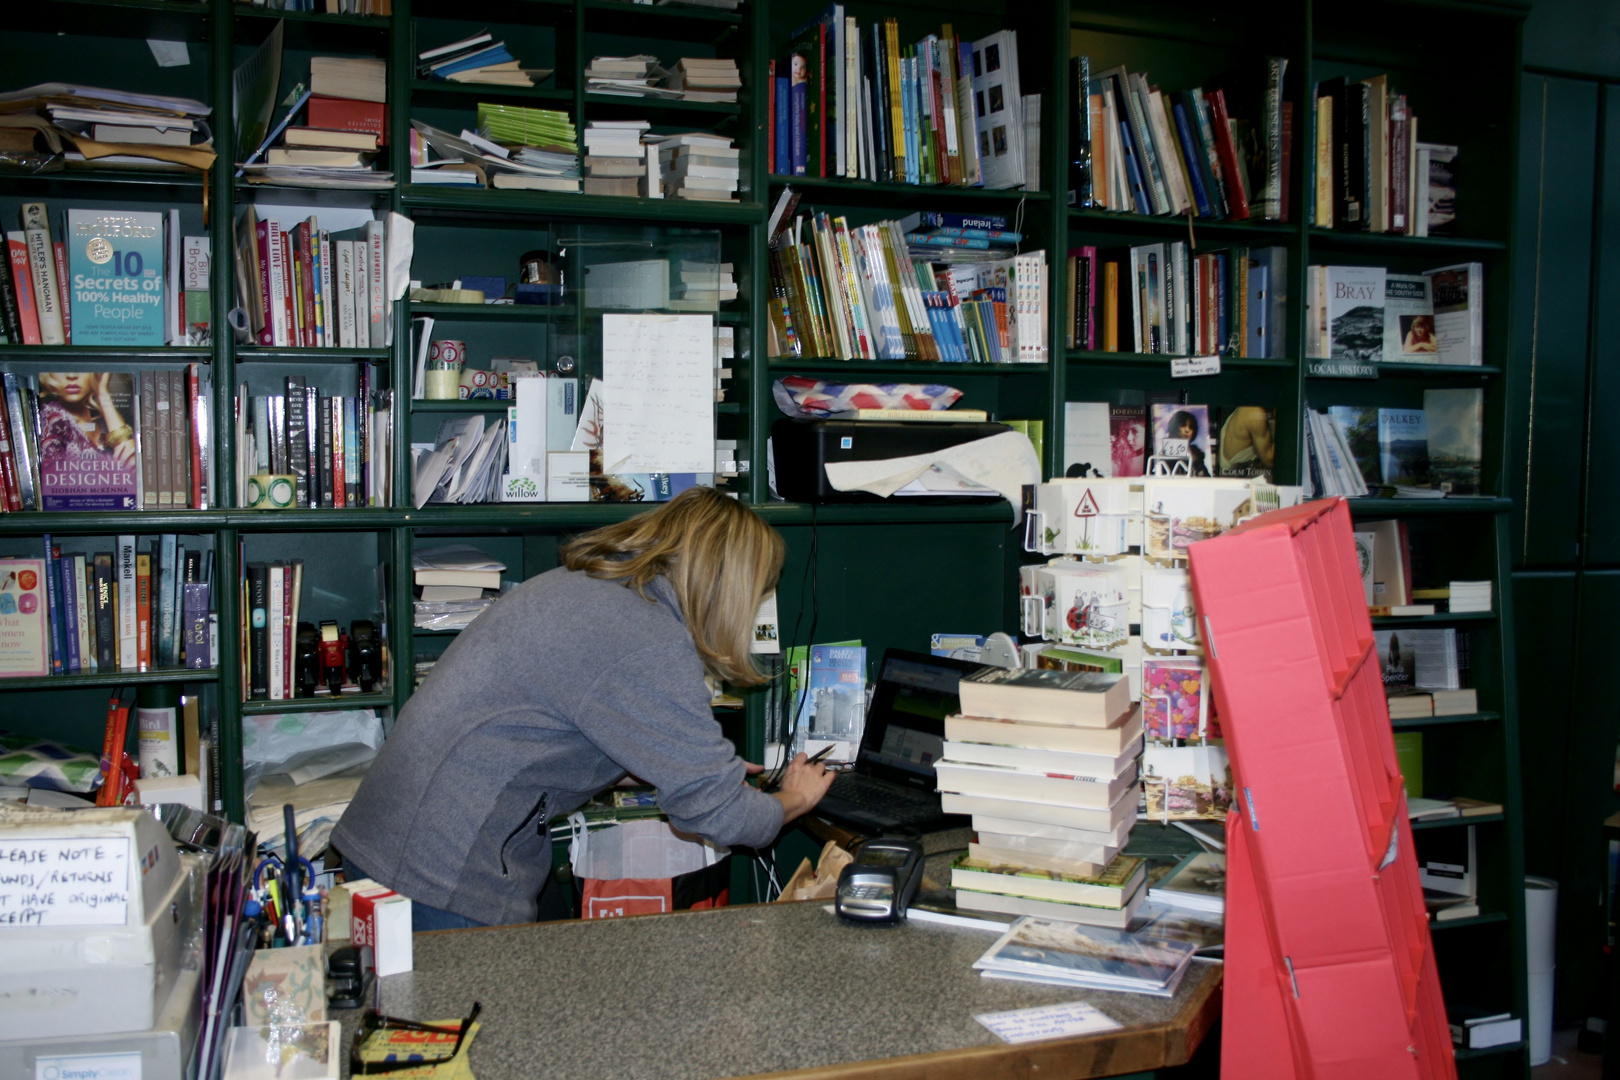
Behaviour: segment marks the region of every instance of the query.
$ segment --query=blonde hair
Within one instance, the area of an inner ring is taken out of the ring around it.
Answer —
[[[656,509],[576,537],[562,548],[563,566],[599,579],[619,581],[650,601],[645,588],[655,577],[664,576],[673,587],[689,632],[707,673],[737,685],[750,686],[767,681],[750,659],[755,617],[760,604],[775,586],[785,557],[782,538],[745,505],[711,488],[695,486]]]

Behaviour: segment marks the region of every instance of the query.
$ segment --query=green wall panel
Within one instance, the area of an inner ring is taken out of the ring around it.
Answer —
[[[1576,608],[1578,577],[1575,571],[1517,572],[1512,581],[1519,684],[1519,718],[1524,830],[1528,837],[1556,835],[1565,810],[1564,765],[1568,753],[1573,710],[1571,701],[1576,641]],[[1561,874],[1561,853],[1556,845],[1531,843],[1525,853],[1526,873],[1558,878]]]
[[[1596,231],[1597,257],[1588,404],[1584,520],[1582,558],[1587,565],[1620,565],[1620,508],[1615,501],[1614,420],[1620,413],[1620,304],[1620,86],[1608,85],[1603,88],[1602,186],[1599,194]]]
[[[1570,563],[1576,558],[1588,338],[1595,146],[1598,118],[1598,92],[1592,83],[1527,75],[1521,87],[1521,140],[1514,332],[1508,425],[1508,493],[1514,497],[1514,564],[1544,566]]]

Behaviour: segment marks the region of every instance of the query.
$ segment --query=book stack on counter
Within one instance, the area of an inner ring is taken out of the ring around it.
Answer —
[[[1089,57],[1076,57],[1069,66],[1078,101],[1088,103],[1071,117],[1070,134],[1075,146],[1069,180],[1079,207],[1151,215],[1185,215],[1207,219],[1289,221],[1290,175],[1293,162],[1292,103],[1284,99],[1285,58],[1267,57],[1264,69],[1231,78],[1219,86],[1195,87],[1181,93],[1164,92],[1140,72],[1129,72],[1123,65],[1093,73]]]
[[[207,365],[193,364],[182,370],[19,374],[0,372],[0,506],[7,512],[39,510],[97,512],[210,508],[214,505],[211,375]]]
[[[71,208],[62,212],[53,231],[50,208],[44,203],[24,203],[20,208],[19,229],[4,232],[5,258],[0,260],[0,344],[146,347],[207,345],[211,342],[210,241],[207,235],[185,236],[179,209],[152,211]]]
[[[1460,581],[1450,581],[1448,591],[1448,610],[1452,613],[1489,612],[1493,610],[1492,603],[1493,583],[1489,580],[1468,582]]]
[[[985,977],[1165,997],[1172,997],[1199,947],[1196,943],[1039,917],[1026,917],[1015,922],[973,966]]]
[[[420,630],[457,631],[463,629],[499,597],[503,588],[502,575],[506,566],[470,544],[417,549],[412,557],[415,586],[414,626]]]
[[[62,83],[46,83],[0,95],[0,113],[8,116],[7,124],[0,130],[0,145],[15,165],[38,169],[56,162],[71,170],[130,169],[178,172],[209,169],[215,158],[209,125],[210,106],[192,99]],[[92,141],[100,153],[94,158],[87,157],[77,144]],[[36,134],[44,143],[45,151],[36,149]]]
[[[1480,387],[1426,388],[1421,409],[1396,409],[1367,406],[1331,406],[1324,412],[1307,408],[1307,481],[1312,494],[1366,494],[1369,485],[1378,486],[1378,494],[1412,498],[1479,496],[1483,487],[1484,393]],[[1405,595],[1398,599],[1368,599],[1371,606],[1410,605],[1416,597]],[[1483,598],[1489,611],[1489,595],[1464,592],[1463,604]],[[1426,610],[1390,611],[1381,614],[1434,614],[1432,606]],[[1449,589],[1442,596],[1428,599],[1450,599]]]
[[[782,357],[899,360],[987,363],[1046,362],[1049,352],[1045,326],[1049,286],[1044,250],[998,258],[995,250],[907,242],[907,234],[932,237],[941,228],[1005,231],[1006,220],[996,215],[915,214],[906,219],[852,227],[845,218],[820,213],[788,217],[798,195],[784,190],[772,218],[779,224],[771,242],[770,356]]]
[[[1395,274],[1377,266],[1310,266],[1308,281],[1306,358],[1356,366],[1347,371],[1316,363],[1310,365],[1312,374],[1367,375],[1360,367],[1381,363],[1437,364],[1479,367],[1483,362],[1484,310],[1484,266],[1479,262],[1442,267],[1417,275]]]
[[[1101,253],[1091,245],[1068,251],[1070,292],[1066,299],[1067,342],[1073,348],[1187,356],[1286,357],[1286,302],[1287,250],[1281,246],[1252,249],[1243,246],[1193,253],[1185,241],[1140,245],[1115,253]]]
[[[44,604],[32,609],[14,611],[23,637],[39,636],[27,651],[44,659],[46,671],[5,668],[8,675],[46,674],[61,675],[209,668],[215,666],[211,628],[213,551],[186,547],[174,533],[150,537],[117,535],[112,551],[74,550],[89,540],[43,537],[43,559],[0,559],[0,577],[30,593],[36,587],[26,583],[42,571]],[[16,654],[15,641],[7,643],[7,659]]]
[[[238,168],[250,183],[306,187],[345,187],[379,189],[393,187],[393,174],[376,168],[377,149],[386,141],[387,66],[384,60],[364,57],[313,56],[310,60],[310,89],[291,109],[260,150]],[[306,120],[303,126],[286,126],[302,111]],[[279,136],[280,146],[270,145]]]
[[[735,201],[740,178],[739,151],[728,137],[702,132],[688,132],[679,134],[648,137],[649,144],[657,146],[657,163],[663,194],[671,198],[710,201]],[[649,156],[649,170],[653,162]]]
[[[1145,870],[1142,860],[1120,855],[1136,817],[1142,725],[1141,711],[1131,704],[1128,680],[1121,674],[987,668],[963,678],[959,688],[962,714],[946,718],[943,757],[935,764],[944,812],[971,815],[977,838],[951,869],[958,908],[1045,917],[1125,928],[1141,901]]]
[[[1017,32],[1005,29],[971,43],[956,36],[949,24],[913,43],[902,43],[897,19],[889,18],[863,26],[837,2],[792,34],[787,57],[770,61],[768,156],[771,174],[994,188],[1039,189],[1040,96],[1020,93]]]
[[[719,103],[735,103],[742,84],[736,62],[727,58],[702,58],[682,57],[667,78],[667,88],[678,92],[685,101]]]
[[[388,464],[394,436],[392,389],[381,386],[386,365],[366,363],[357,365],[358,394],[347,395],[324,393],[304,376],[286,376],[282,393],[255,395],[247,383],[241,384],[236,403],[237,490],[240,504],[247,508],[252,477],[293,477],[293,488],[284,495],[273,487],[271,508],[336,509],[390,505],[392,490]]]
[[[585,148],[583,192],[588,195],[639,196],[647,191],[648,162],[653,153],[643,147],[642,136],[651,126],[645,120],[591,121],[583,133]]]
[[[618,96],[679,99],[681,92],[662,86],[670,73],[660,66],[656,57],[651,55],[599,56],[593,58],[585,71],[587,93]]]
[[[256,346],[277,348],[376,349],[387,347],[392,328],[392,303],[386,295],[387,222],[373,219],[354,229],[331,232],[321,227],[320,215],[313,214],[301,221],[284,221],[272,215],[261,216],[257,206],[249,204],[238,218],[234,256],[240,306],[246,309],[249,330]]]
[[[422,51],[418,57],[417,74],[419,78],[441,81],[527,87],[551,74],[550,69],[527,69],[507,51],[506,42],[494,42],[491,34],[486,31],[455,42]]]
[[[676,267],[678,280],[672,282],[667,309],[674,311],[716,311],[721,303],[734,301],[738,294],[734,276],[734,264],[681,260]]]
[[[1455,231],[1456,189],[1454,174],[1457,146],[1419,142],[1419,120],[1406,96],[1391,88],[1387,74],[1357,80],[1340,77],[1318,83],[1315,88],[1315,187],[1311,195],[1312,224],[1324,228],[1415,236],[1450,235]]]

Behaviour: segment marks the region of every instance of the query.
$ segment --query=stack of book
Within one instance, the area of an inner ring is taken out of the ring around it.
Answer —
[[[213,505],[211,379],[208,366],[193,364],[185,370],[128,372],[41,373],[34,375],[0,372],[0,504],[6,512],[35,510],[96,512],[209,508]]]
[[[24,203],[20,208],[19,229],[4,233],[5,257],[0,259],[0,344],[147,347],[169,345],[203,345],[210,344],[209,237],[183,235],[180,210],[69,209],[61,213],[54,231],[46,203]],[[102,250],[109,237],[117,238],[117,263],[110,262]],[[70,288],[76,277],[102,284]]]
[[[1025,918],[1015,922],[973,966],[985,977],[1167,997],[1172,997],[1199,946],[1194,943],[1040,918]]]
[[[14,114],[14,122],[0,133],[0,146],[25,167],[40,167],[58,155],[68,169],[206,170],[216,160],[206,119],[212,113],[209,105],[190,99],[156,94],[138,93],[72,84],[47,83],[0,95],[0,114]],[[75,147],[80,138],[104,144],[113,152],[89,159]],[[41,137],[49,153],[36,152],[36,133]]]
[[[1492,583],[1489,579],[1480,581],[1450,581],[1448,593],[1448,609],[1450,613],[1487,612],[1492,611]]]
[[[474,83],[525,87],[534,85],[536,80],[550,74],[550,70],[526,69],[508,51],[504,42],[493,42],[491,34],[486,31],[453,43],[419,52],[417,72],[418,78],[461,83]]]
[[[1142,860],[1120,855],[1136,816],[1142,736],[1142,712],[1131,704],[1129,683],[1124,675],[988,668],[963,678],[959,690],[963,714],[946,718],[943,758],[935,764],[945,812],[972,815],[977,838],[951,871],[959,908],[1048,917],[1124,928],[1141,902],[1145,872]]]
[[[559,191],[579,191],[579,146],[572,118],[564,111],[478,103],[477,112],[478,129],[501,148],[506,148],[504,169],[491,174],[491,187]]]
[[[1285,58],[1267,57],[1264,73],[1221,87],[1203,87],[1173,95],[1149,84],[1145,75],[1117,66],[1094,76],[1087,56],[1071,60],[1071,76],[1088,108],[1077,109],[1071,131],[1077,147],[1070,179],[1081,207],[1154,215],[1187,215],[1202,218],[1288,220],[1292,133],[1292,103],[1284,100]]]
[[[699,102],[735,103],[741,84],[740,74],[734,60],[725,58],[701,58],[683,57],[669,75],[667,85],[670,90],[679,91],[684,100]]]
[[[43,561],[26,559],[0,560],[0,581],[42,565],[46,603],[37,610],[38,619],[20,618],[17,629],[24,635],[40,634],[33,654],[43,655],[50,675],[151,671],[180,667],[199,669],[211,667],[209,623],[213,551],[184,547],[175,534],[162,534],[143,547],[136,535],[118,535],[111,551],[65,551],[89,540],[63,542],[47,534],[43,539]],[[34,616],[34,610],[23,610],[13,615]],[[45,674],[17,670],[8,674]]]
[[[471,545],[452,545],[443,547],[420,549],[413,553],[412,562],[416,589],[415,622],[416,629],[454,631],[462,630],[498,598],[502,589],[501,575],[506,569],[506,565]]]
[[[832,5],[792,35],[787,58],[770,61],[768,160],[772,174],[996,188],[1039,189],[1039,96],[1020,93],[1017,33],[1006,29],[971,43],[956,36],[948,25],[914,43],[901,43],[898,20],[891,17],[862,28],[842,3]]]
[[[702,262],[693,260],[681,260],[676,268],[678,279],[672,282],[667,309],[675,311],[715,311],[721,303],[736,300],[738,293],[733,274],[735,264]]]
[[[730,138],[706,132],[690,132],[649,138],[648,142],[657,145],[659,174],[663,193],[670,198],[711,201],[735,201],[740,175],[739,152]]]
[[[681,92],[660,86],[670,74],[659,65],[656,57],[649,54],[623,57],[599,56],[593,58],[585,71],[587,93],[637,97],[680,98]]]
[[[293,476],[292,500],[275,508],[347,508],[391,505],[389,457],[393,439],[393,390],[378,386],[386,365],[358,364],[358,394],[324,394],[304,376],[286,376],[283,393],[253,395],[247,382],[242,384],[236,402],[237,491],[240,505],[247,507],[251,477]]]
[[[1456,191],[1453,171],[1458,147],[1418,141],[1418,118],[1405,96],[1390,87],[1388,75],[1381,74],[1358,80],[1339,77],[1316,84],[1314,96],[1316,182],[1312,197],[1312,223],[1320,227],[1413,236],[1448,235],[1454,232]]]
[[[987,363],[1044,362],[1048,354],[1045,326],[1049,285],[1044,250],[1002,259],[941,262],[938,248],[907,245],[905,222],[883,221],[858,227],[823,213],[789,219],[781,209],[795,197],[788,191],[774,216],[783,223],[771,244],[770,356]],[[1004,218],[974,215],[974,219],[1005,225]],[[942,215],[949,220],[964,220],[963,215]]]
[[[520,145],[516,151],[467,128],[458,136],[413,118],[410,140],[411,181],[416,184],[472,186],[558,191],[579,191],[578,149],[572,145],[572,125],[568,122],[566,136],[548,133],[547,138],[568,138],[569,144],[548,144],[543,147]]]
[[[241,169],[250,183],[316,187],[392,187],[392,174],[376,169],[376,150],[386,139],[387,62],[369,57],[314,56],[310,61],[310,89]],[[305,126],[292,128],[287,125],[302,110],[305,114]],[[280,136],[283,145],[270,145]]]
[[[642,145],[642,134],[651,127],[646,120],[625,120],[621,121],[591,121],[583,133],[585,148],[583,192],[588,195],[638,196],[643,192],[648,171],[648,153]]]
[[[255,204],[247,205],[237,223],[236,279],[246,290],[238,302],[246,309],[251,333],[259,347],[368,349],[386,347],[391,326],[391,303],[385,297],[387,223],[371,219],[360,227],[332,234],[321,228],[317,214],[295,223],[260,215]]]

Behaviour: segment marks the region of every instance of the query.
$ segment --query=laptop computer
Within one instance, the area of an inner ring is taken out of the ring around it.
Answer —
[[[933,763],[942,755],[945,717],[959,711],[958,684],[962,676],[984,666],[977,663],[890,648],[884,653],[853,771],[841,774],[812,813],[863,834],[904,833],[915,834],[965,826],[969,818],[942,813]]]

